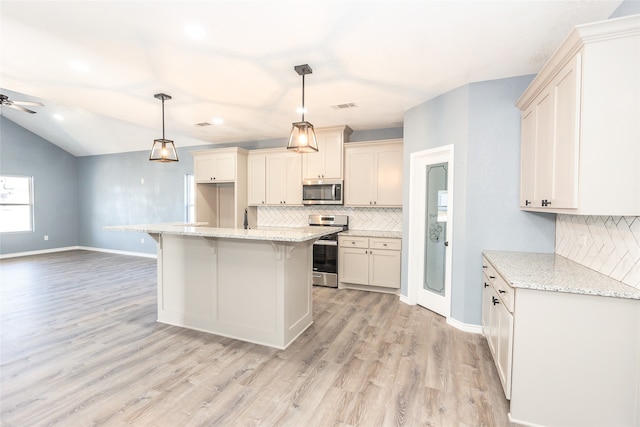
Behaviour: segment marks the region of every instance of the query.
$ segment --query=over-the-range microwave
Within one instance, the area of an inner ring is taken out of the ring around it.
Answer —
[[[303,205],[343,205],[343,184],[342,180],[321,179],[319,180],[303,180]]]

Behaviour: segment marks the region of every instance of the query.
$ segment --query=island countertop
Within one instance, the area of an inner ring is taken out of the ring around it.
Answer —
[[[269,227],[260,227],[251,229],[210,227],[205,224],[200,223],[196,224],[174,223],[163,223],[159,224],[148,224],[113,226],[104,227],[105,230],[122,231],[130,231],[151,234],[170,234],[179,235],[233,239],[256,240],[261,240],[285,242],[303,242],[317,239],[325,235],[336,233],[342,231],[342,227],[309,227],[291,228]]]

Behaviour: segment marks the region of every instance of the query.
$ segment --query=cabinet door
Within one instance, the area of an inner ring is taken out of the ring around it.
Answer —
[[[214,180],[219,181],[235,181],[236,167],[236,154],[220,154],[215,157],[215,173]]]
[[[289,153],[284,155],[285,177],[285,181],[283,185],[284,189],[284,200],[287,205],[302,205],[302,189],[301,166],[301,156],[297,153]]]
[[[581,55],[577,54],[575,58],[561,70],[553,85],[555,97],[554,124],[553,179],[550,197],[550,208],[578,208],[578,184],[579,123]]]
[[[374,159],[375,155],[373,150],[369,147],[345,147],[345,165],[344,202],[346,206],[369,206],[373,204],[374,196],[373,191],[375,175],[374,170]]]
[[[520,207],[524,208],[531,207],[534,199],[535,167],[536,131],[536,124],[535,109],[531,108],[522,114],[521,128],[521,162],[520,185]]]
[[[343,175],[343,131],[332,131],[330,132],[319,132],[318,137],[319,149],[323,150],[324,156],[324,169],[322,178],[329,179],[342,179]]]
[[[536,101],[535,110],[536,130],[535,159],[534,164],[535,170],[534,193],[533,207],[543,207],[542,200],[552,200],[553,160],[553,154],[554,146],[553,142],[554,134],[554,97],[551,91],[547,90]]]
[[[400,288],[400,277],[401,255],[401,251],[379,250],[370,250],[369,258],[369,285],[374,286],[393,288]]]
[[[319,151],[315,153],[306,153],[302,154],[302,175],[303,179],[342,179],[342,174],[343,164],[342,155],[344,136],[344,130],[328,130],[326,131],[317,131],[316,135]]]
[[[499,329],[497,335],[497,354],[494,356],[495,358],[498,370],[503,386],[506,398],[510,399],[511,383],[512,346],[513,328],[513,315],[507,309],[505,305],[500,302],[495,306],[495,314],[498,318]]]
[[[495,360],[497,364],[498,339],[499,329],[499,322],[500,320],[497,314],[497,304],[499,304],[499,300],[495,291],[491,285],[487,289],[487,293],[489,297],[489,301],[488,302],[490,306],[489,310],[490,310],[489,319],[490,323],[489,326],[489,333],[487,338],[489,346],[494,357],[494,362]]]
[[[266,203],[270,205],[283,205],[285,197],[284,190],[284,184],[286,177],[286,172],[284,168],[284,159],[283,155],[269,155],[266,159],[267,170],[266,177]]]
[[[194,156],[194,178],[195,182],[210,182],[213,176],[215,167],[215,159],[211,156]]]
[[[248,204],[254,206],[266,204],[266,189],[265,185],[266,169],[266,155],[250,155],[248,158]]]
[[[339,280],[342,282],[365,285],[369,284],[369,264],[368,249],[354,248],[339,248]]]
[[[484,336],[489,339],[491,323],[491,310],[492,306],[491,293],[491,286],[489,280],[483,272],[482,279],[482,287],[483,285],[482,294],[482,331]]]
[[[374,198],[374,204],[382,206],[402,206],[402,175],[403,153],[401,144],[391,144],[375,148],[375,163],[374,168],[376,175],[375,179]]]

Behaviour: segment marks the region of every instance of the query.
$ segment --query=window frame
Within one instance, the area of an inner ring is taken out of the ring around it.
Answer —
[[[25,233],[31,233],[35,232],[35,208],[34,185],[34,177],[29,175],[0,174],[0,182],[4,181],[5,178],[13,178],[28,179],[28,193],[29,199],[28,203],[8,203],[4,202],[2,197],[0,197],[0,208],[15,206],[28,206],[29,218],[29,229],[9,230],[3,230],[3,226],[0,226],[0,234]]]

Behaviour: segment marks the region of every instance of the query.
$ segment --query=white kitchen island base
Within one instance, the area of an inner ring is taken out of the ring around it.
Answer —
[[[158,321],[164,323],[234,338],[283,350],[312,324],[312,286],[310,273],[312,268],[312,240],[297,242],[234,239],[170,234],[151,234],[158,243]]]

